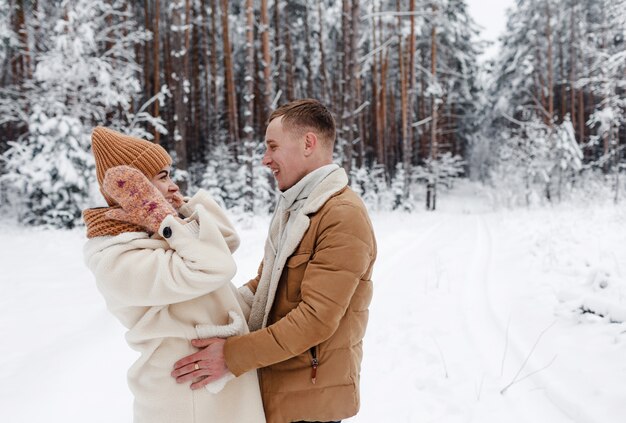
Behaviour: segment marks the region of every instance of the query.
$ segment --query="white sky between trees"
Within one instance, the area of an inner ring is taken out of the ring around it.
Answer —
[[[470,14],[475,21],[481,28],[480,39],[489,41],[493,43],[485,49],[482,60],[487,60],[495,58],[498,48],[497,39],[504,31],[506,23],[506,9],[514,6],[515,0],[467,0]]]

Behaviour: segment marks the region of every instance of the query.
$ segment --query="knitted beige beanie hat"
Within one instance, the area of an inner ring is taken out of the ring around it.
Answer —
[[[115,201],[102,192],[102,185],[106,171],[114,166],[127,165],[138,169],[149,179],[153,178],[161,169],[172,164],[172,159],[165,149],[159,145],[142,139],[126,135],[104,127],[96,127],[92,133],[92,149],[95,159],[97,179],[102,193],[110,206],[115,205]]]

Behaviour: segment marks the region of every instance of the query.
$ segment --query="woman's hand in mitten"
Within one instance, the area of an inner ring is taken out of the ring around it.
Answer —
[[[172,198],[171,203],[176,210],[178,210],[185,202],[184,197],[178,192],[177,192],[173,194]]]
[[[142,226],[152,233],[156,233],[163,219],[168,215],[177,216],[177,212],[173,207],[150,181],[138,170],[129,166],[122,165],[111,168],[105,173],[102,190],[120,205],[121,209],[107,211],[106,216],[111,219],[118,220]]]

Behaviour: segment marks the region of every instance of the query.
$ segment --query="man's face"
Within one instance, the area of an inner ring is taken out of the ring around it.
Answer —
[[[283,129],[282,117],[278,117],[271,121],[266,130],[266,135],[265,139],[266,149],[262,162],[266,166],[271,170],[277,182],[280,191],[284,191],[290,188],[294,185],[308,173],[305,152],[305,134],[299,135],[294,131]]]

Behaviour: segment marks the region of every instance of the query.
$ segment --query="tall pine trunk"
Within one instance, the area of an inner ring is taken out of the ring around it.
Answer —
[[[405,63],[405,54],[403,46],[402,25],[402,18],[400,15],[400,1],[396,0],[396,6],[398,14],[396,31],[398,35],[398,63],[400,75],[400,94],[401,116],[401,126],[402,160],[404,170],[403,191],[402,195],[405,200],[409,197],[408,172],[407,160],[406,151],[406,146],[409,142],[408,137],[408,89],[409,81],[407,65]],[[410,165],[410,156],[408,160]]]
[[[546,35],[548,46],[547,56],[548,68],[548,78],[547,82],[548,94],[548,118],[550,127],[552,127],[554,120],[554,82],[553,59],[553,42],[551,20],[550,0],[547,0],[546,5],[547,22],[546,29]]]
[[[434,94],[431,94],[431,129],[429,151],[429,156],[431,160],[435,160],[438,155],[437,125],[438,121],[438,102]],[[434,21],[431,26],[431,80],[433,84],[437,83],[437,29]],[[436,206],[436,200],[437,180],[431,180],[427,185],[426,206],[427,210],[435,210]],[[436,19],[437,6],[432,4],[433,19]]]
[[[244,150],[246,154],[246,197],[245,210],[248,212],[254,212],[254,177],[253,166],[254,164],[252,160],[254,153],[254,83],[255,79],[254,74],[254,58],[255,54],[254,45],[254,15],[253,0],[246,0],[246,7],[245,11],[246,17],[246,50],[245,73],[245,90],[244,101],[246,105],[244,115]]]
[[[269,25],[267,0],[261,0],[260,19],[260,24],[259,31],[261,36],[262,56],[262,65],[264,86],[263,99],[263,111],[262,116],[266,116],[271,108],[272,106],[273,86],[272,75],[272,60],[270,52],[270,48]]]
[[[321,78],[320,84],[321,88],[321,95],[322,101],[328,105],[330,99],[328,93],[329,90],[328,85],[328,80],[326,66],[326,57],[324,43],[324,34],[325,34],[323,22],[322,2],[320,0],[318,3],[318,18],[320,27],[318,35],[318,42],[320,53],[320,59],[319,70]]]
[[[235,159],[238,157],[239,131],[236,93],[234,81],[234,73],[229,32],[228,0],[221,0],[222,16],[222,31],[224,58],[224,69],[226,85],[226,96],[228,113],[229,133],[231,143],[234,146],[233,151]]]
[[[217,145],[218,140],[216,135],[220,133],[220,112],[219,103],[220,96],[218,90],[218,69],[217,46],[217,41],[216,37],[218,33],[218,28],[216,16],[218,12],[218,7],[217,0],[211,0],[211,20],[210,43],[210,73],[211,75],[210,80],[213,103],[212,104],[214,123],[212,127],[214,135],[214,139]]]
[[[13,81],[16,85],[20,85],[24,79],[28,79],[31,77],[30,52],[28,40],[28,29],[26,25],[26,17],[23,0],[16,0],[14,8],[14,31],[19,41],[17,52],[12,60]]]
[[[185,64],[188,52],[183,51],[185,41],[184,36],[181,32],[183,25],[182,10],[184,2],[180,1],[171,8],[172,16],[172,47],[173,53],[172,62],[172,66],[175,76],[173,79],[173,92],[175,113],[173,142],[174,140],[176,155],[176,165],[178,169],[186,171],[188,167],[187,162],[187,112],[185,86],[187,79]],[[187,187],[187,180],[177,182],[184,193]]]
[[[294,71],[294,55],[292,43],[292,39],[290,19],[285,20],[284,33],[284,42],[285,60],[284,64],[285,68],[286,85],[286,94],[288,102],[296,99],[296,91]]]
[[[214,136],[211,130],[211,123],[210,118],[218,112],[213,108],[212,97],[212,91],[211,80],[212,76],[210,66],[211,55],[209,52],[209,28],[207,8],[207,4],[206,0],[201,0],[200,9],[200,31],[202,58],[202,69],[200,73],[200,81],[204,106],[200,114],[202,122],[202,127],[203,137],[205,141],[205,152],[214,145],[213,140]]]
[[[570,47],[570,67],[569,84],[570,94],[570,114],[573,128],[576,130],[577,126],[576,101],[577,56],[576,45],[575,17],[574,10],[576,5],[574,0],[572,0],[572,5],[570,11],[570,35],[569,39]],[[579,144],[582,142],[582,135],[576,131],[575,132],[576,137]]]
[[[413,128],[411,122],[413,116],[414,104],[415,76],[415,17],[413,13],[415,12],[415,0],[410,0],[409,4],[410,20],[410,29],[409,38],[407,43],[408,55],[408,62],[406,71],[407,85],[405,90],[406,104],[403,118],[405,119],[404,125],[405,131],[403,142],[403,165],[405,173],[404,188],[405,186],[404,198],[409,199],[412,168],[413,146]]]
[[[153,73],[153,85],[155,93],[159,93],[161,89],[160,82],[160,49],[159,45],[160,39],[159,25],[160,21],[160,0],[155,0],[155,10],[153,24],[153,64],[154,68]],[[156,118],[160,116],[160,101],[155,101],[154,104],[153,114]],[[154,132],[154,142],[160,145],[160,133],[155,127]]]
[[[353,98],[352,99],[352,109],[354,133],[353,138],[357,138],[353,142],[357,148],[356,163],[357,167],[361,167],[364,159],[364,146],[365,140],[363,112],[361,107],[362,103],[362,93],[361,86],[360,67],[357,58],[358,46],[357,41],[359,38],[359,20],[360,7],[359,0],[352,0],[351,17],[352,36],[351,37],[351,66]]]
[[[308,2],[305,2],[304,5],[305,9],[305,13],[303,18],[304,24],[305,50],[305,54],[308,59],[313,57],[312,51],[311,38],[311,33],[309,25],[309,11]],[[313,74],[313,70],[311,64],[312,60],[305,60],[304,62],[306,70],[306,81],[307,79],[306,89],[303,96],[309,98],[314,97]]]
[[[342,66],[341,89],[341,107],[340,128],[341,140],[340,151],[342,159],[342,165],[349,175],[351,170],[353,150],[352,144],[353,138],[354,108],[353,97],[354,99],[353,81],[352,48],[353,44],[352,9],[352,5],[350,0],[342,0]]]
[[[387,81],[389,58],[389,52],[386,51],[381,64],[381,79],[380,100],[379,135],[380,133],[379,144],[381,164],[383,164],[387,176],[391,175],[391,169],[393,165],[390,161],[389,153],[390,135],[390,129],[387,124],[388,109],[387,96]]]
[[[204,94],[201,73],[202,69],[200,59],[205,56],[203,54],[201,38],[202,26],[196,23],[200,22],[196,8],[192,7],[191,15],[193,24],[191,32],[191,49],[188,54],[191,54],[191,66],[189,70],[191,78],[190,107],[192,111],[193,120],[189,119],[188,132],[190,134],[191,148],[191,157],[194,162],[201,160],[204,156],[205,137],[207,132],[205,128],[205,121],[203,118],[203,111],[205,107],[203,104]]]

